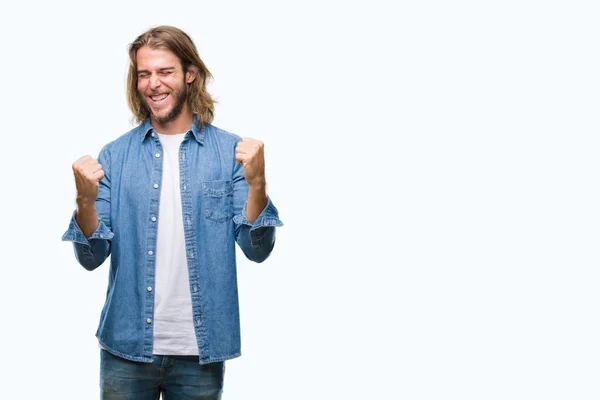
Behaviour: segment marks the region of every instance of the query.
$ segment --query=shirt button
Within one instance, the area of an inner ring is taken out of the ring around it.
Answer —
[[[148,255],[152,256],[153,255],[153,251],[151,249],[149,252],[148,250]]]
[[[153,321],[152,320],[151,318],[147,318],[146,322],[149,324]]]
[[[153,186],[154,188],[158,188],[160,186],[158,184],[154,184]]]
[[[155,133],[153,131],[151,134],[152,137],[155,137]]]
[[[187,187],[185,183],[183,186],[184,191],[185,191]]]
[[[148,292],[151,292],[152,291],[152,287],[150,286],[148,286],[147,289]]]
[[[160,156],[160,153],[156,153],[155,156],[157,158],[161,157]]]
[[[157,218],[153,216],[151,219],[153,222],[156,222]]]
[[[102,238],[104,237],[103,234],[100,234],[99,237]]]

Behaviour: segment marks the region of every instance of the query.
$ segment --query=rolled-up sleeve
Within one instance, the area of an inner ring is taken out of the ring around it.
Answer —
[[[72,241],[76,258],[79,263],[87,270],[93,270],[102,264],[110,254],[110,241],[114,235],[104,222],[100,218],[99,224],[95,232],[87,239],[75,220],[76,210],[72,215],[69,227],[62,237],[62,241]]]

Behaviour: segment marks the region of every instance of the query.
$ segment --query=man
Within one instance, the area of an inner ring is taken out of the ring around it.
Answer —
[[[166,399],[220,399],[226,360],[240,356],[240,334],[235,252],[236,241],[248,259],[257,262],[265,260],[273,249],[276,227],[282,225],[277,210],[266,193],[263,142],[239,137],[213,126],[214,101],[207,92],[206,85],[211,76],[189,36],[178,28],[161,26],[143,33],[130,45],[127,95],[130,108],[140,125],[103,147],[97,160],[87,155],[73,163],[77,192],[77,207],[63,240],[73,241],[77,261],[88,270],[95,270],[111,254],[107,296],[96,335],[101,348],[100,378],[102,398],[157,399],[161,392]]]

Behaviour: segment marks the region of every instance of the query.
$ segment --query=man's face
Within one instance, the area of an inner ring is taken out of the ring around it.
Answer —
[[[187,83],[194,81],[192,72],[184,73],[179,59],[172,51],[160,48],[154,49],[144,45],[137,52],[138,90],[154,119],[161,123],[173,122],[187,105]]]

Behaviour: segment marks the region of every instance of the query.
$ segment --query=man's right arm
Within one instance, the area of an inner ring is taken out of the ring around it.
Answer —
[[[73,215],[67,232],[63,235],[62,240],[73,242],[75,255],[79,263],[87,270],[93,270],[102,264],[111,253],[111,240],[114,235],[110,228],[110,182],[108,170],[108,158],[103,148],[97,160],[89,156],[82,157],[72,164],[77,190],[77,209]]]

